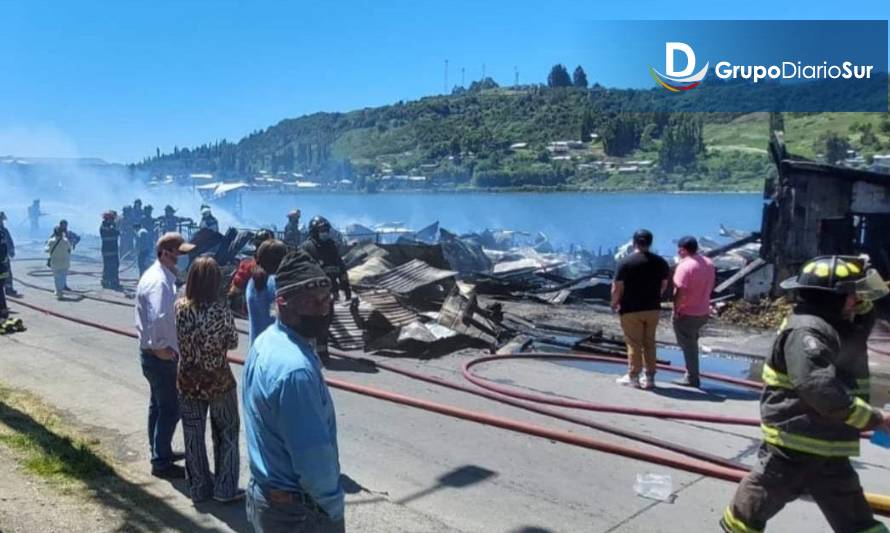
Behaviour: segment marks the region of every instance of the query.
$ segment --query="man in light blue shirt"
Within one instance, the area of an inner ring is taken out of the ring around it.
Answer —
[[[148,421],[148,434],[151,454],[152,476],[170,479],[181,478],[185,475],[183,468],[172,464],[182,456],[172,451],[172,440],[180,415],[176,383],[179,348],[175,319],[176,279],[176,265],[178,257],[193,250],[195,246],[186,242],[179,233],[166,233],[156,244],[157,260],[140,278],[136,290],[135,323],[138,334],[142,369],[150,388],[150,397]]]
[[[277,273],[276,303],[278,310],[278,320],[261,334],[251,346],[242,378],[243,411],[251,475],[247,496],[247,516],[257,533],[293,532],[335,532],[344,530],[344,494],[341,484],[334,406],[322,373],[321,362],[308,340],[327,328],[331,300],[330,281],[322,269],[304,252],[290,252],[282,262]]]

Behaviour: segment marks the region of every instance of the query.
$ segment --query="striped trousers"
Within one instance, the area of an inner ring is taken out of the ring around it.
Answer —
[[[240,468],[239,439],[240,420],[238,410],[237,389],[233,389],[207,401],[180,397],[181,420],[185,445],[185,464],[190,496],[196,502],[212,498],[230,498],[237,492]],[[213,476],[210,471],[206,445],[206,421],[209,412],[213,447],[214,465]]]

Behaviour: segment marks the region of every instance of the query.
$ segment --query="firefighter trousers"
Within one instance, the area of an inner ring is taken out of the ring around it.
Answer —
[[[116,288],[120,285],[119,280],[119,258],[117,254],[103,255],[103,263],[102,286],[108,288]]]
[[[758,453],[758,461],[739,485],[730,506],[725,510],[721,523],[724,531],[732,533],[752,533],[764,530],[768,520],[774,516],[787,504],[808,493],[817,504],[833,530],[839,533],[885,533],[889,530],[875,519],[866,499],[857,474],[847,457],[825,457],[799,452],[762,443]]]

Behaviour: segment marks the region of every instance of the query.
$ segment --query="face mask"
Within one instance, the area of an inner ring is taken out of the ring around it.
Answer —
[[[300,315],[300,323],[293,328],[297,333],[306,338],[316,338],[322,335],[328,330],[330,323],[329,316],[314,316]]]
[[[329,232],[319,232],[319,239],[323,241],[331,240],[330,239],[331,237]]]

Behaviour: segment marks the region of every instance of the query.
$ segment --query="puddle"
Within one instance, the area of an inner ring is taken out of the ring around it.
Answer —
[[[761,381],[760,376],[763,364],[761,360],[714,352],[700,354],[700,367],[701,371],[757,381]],[[626,367],[622,360],[617,364],[592,361],[568,361],[553,361],[552,363],[581,370],[619,376],[626,372]],[[712,393],[729,393],[736,397],[743,391],[749,392],[752,398],[759,397],[760,392],[710,379],[702,378],[702,388]],[[662,346],[657,346],[657,359],[668,362],[672,367],[681,368],[685,366],[682,351],[678,348]],[[568,352],[569,349],[548,344],[537,344],[534,349],[543,351],[558,352]],[[679,378],[681,374],[670,372],[660,372],[660,378],[668,381]]]

